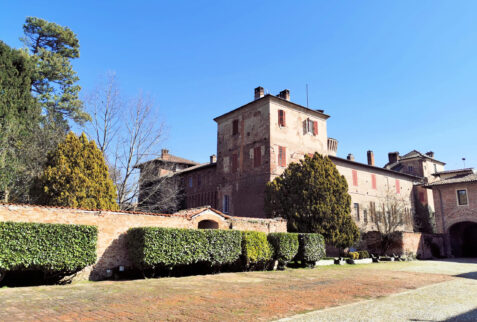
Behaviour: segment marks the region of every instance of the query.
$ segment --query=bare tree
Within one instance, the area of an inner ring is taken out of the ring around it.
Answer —
[[[180,190],[176,178],[166,177],[161,177],[155,163],[150,161],[160,156],[160,149],[164,139],[164,126],[151,99],[140,93],[136,98],[127,101],[121,97],[116,78],[114,74],[109,74],[106,83],[96,90],[88,98],[87,105],[93,119],[90,125],[88,135],[96,140],[106,159],[110,170],[110,175],[116,185],[118,196],[118,204],[122,210],[167,211],[175,210],[179,201]]]

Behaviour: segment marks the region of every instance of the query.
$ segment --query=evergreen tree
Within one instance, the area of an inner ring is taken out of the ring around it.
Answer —
[[[36,102],[30,92],[31,83],[33,72],[33,65],[27,53],[17,50],[11,48],[0,40],[0,193],[2,202],[9,202],[15,199],[14,196],[21,194],[23,184],[22,180],[26,175],[27,154],[28,146],[31,141],[32,135],[38,124],[40,117],[40,111]]]
[[[94,141],[89,141],[84,133],[79,138],[71,131],[67,136],[64,142],[60,143],[55,151],[49,154],[46,168],[40,177],[36,186],[41,204],[59,206],[78,207],[80,208],[91,209],[117,210],[118,206],[116,200],[117,196],[115,186],[110,178],[106,164],[103,155],[96,145]]]
[[[288,220],[288,230],[293,232],[318,233],[323,235],[327,243],[341,248],[351,246],[359,237],[359,231],[350,214],[351,198],[348,192],[348,186],[345,177],[340,175],[335,165],[327,158],[316,153],[311,157],[307,156],[298,163],[291,163],[282,175],[267,184],[265,206],[267,214],[271,217],[282,217]]]
[[[32,90],[38,100],[41,104],[46,117],[46,121],[50,127],[60,127],[64,129],[65,133],[69,130],[68,118],[80,124],[91,119],[89,115],[83,111],[83,105],[78,96],[81,88],[77,83],[79,79],[71,64],[71,60],[79,57],[79,42],[75,34],[69,28],[38,18],[32,17],[28,17],[23,27],[25,35],[22,39],[24,43],[29,49],[35,64],[35,73],[32,85]]]

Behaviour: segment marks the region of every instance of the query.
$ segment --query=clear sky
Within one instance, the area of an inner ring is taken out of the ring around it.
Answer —
[[[81,56],[74,64],[84,90],[92,89],[101,75],[110,70],[116,71],[124,92],[132,96],[140,90],[152,95],[169,130],[165,145],[173,154],[203,162],[216,151],[216,125],[213,118],[252,100],[254,87],[262,86],[274,94],[286,88],[290,90],[292,101],[306,105],[305,85],[309,84],[310,108],[321,108],[332,117],[328,120],[328,135],[339,140],[338,155],[343,157],[352,152],[358,161],[366,162],[366,150],[375,150],[376,165],[384,166],[389,151],[399,151],[403,154],[415,149],[423,152],[434,151],[436,158],[447,163],[446,169],[463,168],[462,156],[467,158],[466,166],[477,166],[477,1],[167,1],[0,1],[0,39],[14,47],[21,48],[22,24],[27,16],[37,16],[69,27],[79,36]]]

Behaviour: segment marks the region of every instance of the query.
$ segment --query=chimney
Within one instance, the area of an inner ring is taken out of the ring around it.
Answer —
[[[162,149],[161,152],[161,158],[166,158],[164,157],[168,156],[169,152],[170,151],[166,149]]]
[[[434,158],[434,152],[432,151],[430,151],[425,154],[431,158]]]
[[[217,159],[216,155],[214,154],[210,156],[210,162],[211,164],[216,163]]]
[[[287,89],[286,89],[282,91],[276,96],[283,99],[284,99],[288,101],[290,101],[290,91]]]
[[[375,164],[374,156],[374,152],[370,150],[368,150],[367,153],[367,159],[368,165],[374,166]]]
[[[354,161],[355,159],[353,154],[349,153],[347,157],[347,160]]]
[[[256,88],[255,87],[254,94],[254,99],[256,100],[260,98],[264,97],[264,88],[260,86]]]
[[[399,152],[392,152],[388,153],[388,155],[389,163],[394,163],[398,161],[399,161],[400,157],[399,156]]]

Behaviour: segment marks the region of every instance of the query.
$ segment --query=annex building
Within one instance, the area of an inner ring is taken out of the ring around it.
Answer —
[[[150,175],[151,168],[162,176],[173,176],[180,181],[184,194],[183,208],[192,208],[208,205],[232,216],[264,218],[264,192],[266,183],[280,175],[288,165],[316,152],[329,157],[335,164],[338,170],[347,180],[352,201],[352,215],[355,221],[363,231],[376,230],[375,216],[377,209],[390,200],[402,205],[405,216],[397,230],[411,232],[415,230],[414,224],[415,200],[434,208],[432,192],[418,185],[433,181],[432,173],[443,170],[445,164],[435,159],[432,152],[425,154],[414,151],[400,157],[398,152],[389,153],[389,163],[383,168],[375,165],[373,151],[367,151],[367,164],[356,162],[351,154],[344,158],[337,157],[338,141],[327,136],[327,120],[330,116],[322,110],[314,110],[295,103],[290,100],[290,91],[284,90],[277,95],[265,94],[263,87],[257,87],[254,91],[254,100],[215,118],[217,125],[217,154],[210,157],[210,162],[201,164],[169,154],[169,150],[163,150],[161,157],[148,162],[141,167],[141,176]]]

